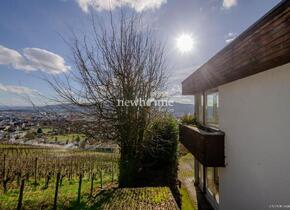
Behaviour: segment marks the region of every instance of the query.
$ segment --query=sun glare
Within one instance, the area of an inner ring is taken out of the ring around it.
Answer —
[[[177,41],[177,48],[178,48],[180,52],[184,53],[189,52],[193,49],[194,41],[191,35],[189,34],[182,34],[176,39]]]

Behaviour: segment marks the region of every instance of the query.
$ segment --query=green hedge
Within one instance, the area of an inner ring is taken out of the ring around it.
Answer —
[[[178,124],[176,120],[172,116],[168,115],[164,115],[152,121],[150,125],[145,134],[146,141],[143,146],[143,150],[142,154],[140,158],[140,169],[138,175],[139,184],[145,186],[169,186],[173,194],[178,205],[180,206],[181,204],[180,194],[177,186],[178,154],[177,150],[178,144]]]

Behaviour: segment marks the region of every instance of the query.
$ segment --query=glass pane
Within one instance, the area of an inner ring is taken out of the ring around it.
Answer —
[[[211,126],[218,127],[218,120],[219,122],[218,113],[218,109],[219,105],[218,98],[218,92],[214,92],[214,93],[207,94],[206,103],[206,124]]]
[[[219,203],[219,191],[218,174],[218,168],[208,167],[207,166],[206,179],[206,185],[207,189],[214,199]]]
[[[203,181],[204,183],[203,178],[203,165],[199,163],[199,171],[198,169],[199,175],[199,185],[202,186],[203,186]]]

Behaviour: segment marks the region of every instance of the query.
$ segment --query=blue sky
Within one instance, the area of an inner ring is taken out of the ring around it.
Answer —
[[[169,79],[168,91],[177,101],[188,100],[180,98],[180,83],[184,79],[198,67],[206,61],[278,3],[279,0],[159,0],[68,0],[1,0],[0,7],[0,105],[24,105],[28,102],[22,98],[25,94],[31,95],[38,93],[45,95],[53,95],[54,93],[46,82],[40,78],[54,74],[60,75],[74,70],[69,48],[62,38],[70,37],[70,29],[87,32],[88,28],[90,13],[104,14],[110,9],[115,13],[122,7],[139,12],[143,12],[147,23],[151,25],[160,39],[166,41],[168,52]],[[176,39],[181,33],[191,34],[195,41],[194,49],[190,52],[182,54],[176,49]]]

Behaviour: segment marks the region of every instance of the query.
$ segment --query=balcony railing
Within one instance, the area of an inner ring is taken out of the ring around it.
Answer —
[[[225,165],[224,142],[224,138],[225,134],[220,131],[210,131],[212,130],[205,131],[193,126],[184,125],[180,125],[180,141],[195,157],[200,163],[207,167],[224,167]]]

